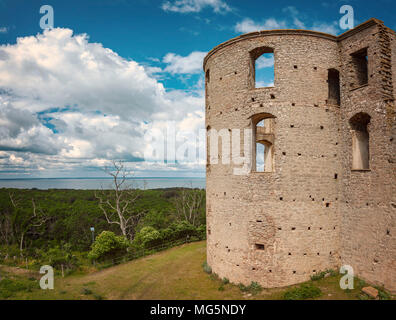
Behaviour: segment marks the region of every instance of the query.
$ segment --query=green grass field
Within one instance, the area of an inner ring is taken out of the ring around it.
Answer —
[[[206,243],[202,241],[188,244],[177,247],[120,265],[87,274],[73,275],[63,278],[59,276],[55,277],[55,290],[42,290],[38,288],[38,280],[41,275],[27,270],[4,267],[0,267],[0,273],[4,282],[4,276],[19,283],[19,288],[16,284],[11,289],[7,299],[203,299],[207,300],[214,299],[282,299],[285,292],[294,288],[298,288],[298,285],[280,289],[264,289],[256,294],[242,291],[237,285],[229,284],[223,284],[220,279],[203,271],[202,265],[206,260]],[[306,284],[312,284],[321,290],[321,295],[315,299],[352,299],[365,298],[361,293],[359,285],[355,284],[355,289],[348,292],[339,289],[339,275],[321,279],[317,281],[310,281]]]

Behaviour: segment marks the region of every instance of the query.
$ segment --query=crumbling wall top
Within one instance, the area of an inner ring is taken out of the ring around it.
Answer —
[[[205,71],[205,66],[208,59],[219,50],[237,42],[245,40],[257,38],[263,36],[280,36],[284,35],[307,36],[311,36],[315,37],[322,38],[332,41],[341,41],[363,30],[379,24],[383,25],[383,21],[373,18],[372,18],[367,21],[359,25],[353,29],[349,30],[338,36],[333,35],[321,32],[308,30],[287,29],[273,30],[268,30],[258,31],[247,33],[231,39],[220,44],[213,48],[205,57],[203,63],[203,67]]]

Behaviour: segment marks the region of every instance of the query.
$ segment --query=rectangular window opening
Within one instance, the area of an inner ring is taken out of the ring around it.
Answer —
[[[334,69],[329,69],[328,72],[328,103],[334,105],[340,105],[340,75],[338,70]]]
[[[252,79],[252,88],[274,87],[274,49],[267,47],[260,47],[255,49],[250,52],[251,57]]]
[[[274,165],[274,149],[273,144],[274,140],[274,136],[273,132],[274,128],[274,118],[266,118],[261,120],[259,119],[257,123],[253,120],[251,125],[255,128],[253,137],[255,145],[254,152],[254,156],[252,159],[253,164],[251,169],[256,172],[272,172]]]
[[[358,113],[350,119],[351,130],[352,138],[352,170],[369,170],[370,166],[369,161],[370,156],[369,147],[369,138],[368,125],[370,122],[370,115],[363,113]]]
[[[368,52],[367,48],[362,49],[356,52],[351,55],[352,59],[352,63],[354,79],[352,81],[352,87],[354,88],[362,86],[368,84]]]

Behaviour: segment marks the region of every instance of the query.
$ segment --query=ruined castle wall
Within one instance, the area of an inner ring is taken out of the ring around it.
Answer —
[[[233,171],[238,165],[221,163],[222,157],[230,150],[230,141],[224,140],[219,143],[219,164],[207,163],[207,259],[214,272],[236,283],[256,281],[266,287],[279,287],[308,280],[313,273],[345,264],[351,265],[357,275],[371,282],[383,285],[392,291],[396,291],[395,184],[395,106],[396,44],[395,33],[383,26],[380,21],[373,19],[338,37],[307,31],[265,31],[243,35],[217,47],[205,58],[204,67],[206,74],[206,129],[222,130],[224,134],[234,129],[253,128],[251,117],[263,113],[274,116],[274,168],[272,172],[250,172],[246,175],[235,175]],[[369,168],[365,170],[352,170],[353,134],[350,119],[359,113],[370,115],[370,122],[367,127],[369,138]],[[275,75],[274,87],[257,89],[252,86],[254,72],[251,52],[262,47],[274,49]],[[334,105],[329,96],[328,69],[337,69],[340,73],[340,105]],[[243,136],[240,140],[241,154],[250,157],[251,150],[243,151]]]
[[[394,119],[389,110],[395,107],[391,100],[393,93],[392,72],[395,68],[394,55],[388,33],[380,24],[360,31],[340,41],[342,68],[342,78],[341,133],[342,157],[343,177],[342,192],[340,196],[341,230],[341,251],[342,263],[350,265],[354,268],[355,274],[371,282],[387,285],[388,289],[396,290],[395,272],[396,268],[395,215],[395,209],[391,204],[394,193],[395,173],[392,169],[391,159],[393,154],[391,139],[391,133]],[[359,112],[367,113],[371,118],[368,128],[369,136],[369,156],[370,166],[369,170],[352,171],[352,135],[349,120]],[[353,71],[351,54],[367,47],[368,59],[368,84],[357,88],[353,85],[356,81]]]
[[[233,174],[234,165],[212,164],[207,165],[207,196],[208,262],[217,274],[234,282],[247,284],[254,280],[266,287],[283,286],[307,280],[314,272],[338,266],[340,255],[338,206],[340,195],[341,168],[339,159],[342,152],[340,148],[340,106],[325,104],[328,97],[328,68],[339,69],[339,54],[337,42],[331,37],[322,37],[317,34],[298,33],[273,35],[266,33],[245,38],[221,48],[208,57],[205,66],[207,77],[206,125],[208,129],[243,129],[252,127],[250,117],[263,112],[271,114],[275,117],[274,134],[274,172],[256,173],[239,176]],[[275,59],[275,81],[273,88],[251,88],[252,64],[249,52],[263,46],[273,48]],[[263,245],[264,249],[257,249],[255,244]]]

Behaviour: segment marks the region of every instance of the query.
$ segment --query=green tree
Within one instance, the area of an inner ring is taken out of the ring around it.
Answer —
[[[13,208],[12,219],[11,217],[12,228],[16,241],[18,242],[21,256],[23,255],[23,251],[26,235],[32,235],[39,236],[45,231],[44,227],[49,218],[41,209],[37,207],[33,198],[31,199],[32,207],[31,211],[23,207],[20,203],[23,200],[20,198],[17,199],[12,193],[9,193],[9,198]]]

